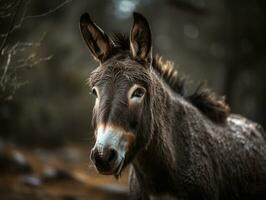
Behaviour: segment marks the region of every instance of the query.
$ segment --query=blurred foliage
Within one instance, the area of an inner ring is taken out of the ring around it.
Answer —
[[[264,77],[265,72],[266,24],[266,8],[265,1],[261,0],[232,1],[226,0],[171,0],[165,1],[153,0],[127,0],[93,1],[70,0],[66,1],[58,0],[54,1],[0,0],[1,33],[3,38],[5,32],[17,27],[7,38],[4,46],[1,50],[0,63],[0,79],[5,72],[3,67],[7,63],[9,53],[14,45],[24,49],[12,57],[12,68],[8,72],[16,71],[16,75],[5,79],[5,87],[1,81],[0,106],[0,134],[5,137],[26,144],[58,145],[66,141],[74,141],[88,144],[92,139],[90,121],[93,102],[89,88],[85,83],[89,74],[97,65],[92,58],[79,33],[78,24],[80,15],[84,12],[89,12],[93,20],[108,34],[118,31],[128,33],[132,25],[132,11],[138,11],[144,14],[150,22],[153,35],[153,51],[161,54],[167,59],[173,60],[180,72],[188,75],[192,82],[190,87],[202,80],[207,80],[209,86],[219,93],[226,96],[234,112],[242,114],[266,126],[265,109],[264,103],[266,99],[265,85],[266,81]],[[9,19],[12,15],[1,17],[4,6],[12,2],[23,2],[13,21]],[[23,70],[16,70],[21,59],[29,61],[24,66]],[[14,93],[14,87],[20,86],[24,86]],[[6,86],[9,83],[12,87]],[[26,70],[34,66],[31,70]]]

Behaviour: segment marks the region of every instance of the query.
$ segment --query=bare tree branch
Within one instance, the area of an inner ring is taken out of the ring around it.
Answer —
[[[34,18],[38,18],[46,16],[51,14],[63,7],[65,5],[71,2],[73,0],[65,0],[65,1],[61,3],[52,9],[50,9],[47,11],[43,13],[36,15],[29,15],[24,18],[24,21],[28,19]]]
[[[6,94],[4,97],[0,95],[0,99],[10,99],[10,95],[14,94],[14,90],[17,90],[18,86],[21,86],[22,83],[17,80],[18,75],[21,71],[22,70],[35,66],[41,62],[47,61],[51,59],[52,57],[53,56],[49,56],[43,57],[39,55],[38,56],[37,49],[41,48],[41,40],[37,42],[18,42],[12,46],[4,48],[1,55],[2,59],[4,56],[6,59],[5,64],[0,68],[2,72],[0,79],[0,94]],[[22,58],[18,58],[22,56]]]
[[[3,49],[10,33],[12,30],[14,26],[17,14],[22,4],[23,0],[19,0],[19,3],[17,7],[16,11],[13,15],[10,25],[6,34],[4,37],[4,38],[0,47],[0,51],[1,53]]]
[[[36,18],[44,17],[49,15],[53,13],[61,8],[73,0],[65,0],[56,6],[40,14],[36,15],[27,15],[28,5],[29,7],[30,0],[10,0],[6,1],[0,0],[0,20],[1,18],[0,24],[4,24],[7,28],[0,35],[1,44],[0,47],[0,100],[7,100],[11,99],[15,92],[18,88],[26,83],[18,79],[19,75],[22,70],[30,68],[40,63],[51,59],[53,56],[48,56],[44,57],[38,53],[45,35],[44,33],[37,42],[17,42],[14,44],[9,44],[11,40],[10,37],[11,33],[18,29],[22,26],[24,21],[29,19]]]

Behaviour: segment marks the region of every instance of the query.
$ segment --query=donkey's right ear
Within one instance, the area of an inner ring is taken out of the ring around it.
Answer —
[[[81,16],[80,21],[80,29],[84,39],[91,52],[93,56],[97,61],[102,62],[106,60],[106,59],[111,53],[113,46],[113,44],[112,40],[108,37],[109,36],[102,31],[95,23],[93,23],[88,13],[86,13]]]

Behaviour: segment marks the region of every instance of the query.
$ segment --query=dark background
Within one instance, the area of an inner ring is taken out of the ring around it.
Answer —
[[[97,65],[91,56],[81,36],[78,26],[81,13],[88,12],[96,23],[107,33],[118,32],[129,33],[133,22],[132,12],[137,11],[143,14],[150,23],[153,39],[153,51],[174,62],[180,74],[188,78],[188,87],[192,92],[200,82],[205,80],[208,86],[217,93],[225,96],[233,111],[266,126],[266,65],[266,0],[122,0],[49,0],[0,0],[0,198],[7,200],[81,200],[85,199],[100,200],[127,199],[127,169],[118,181],[112,177],[99,175],[90,162],[89,153],[94,140],[91,128],[91,117],[94,100],[86,81],[90,73]]]
[[[79,18],[83,12],[88,12],[96,23],[107,33],[118,32],[128,33],[132,24],[132,12],[137,11],[146,16],[151,26],[153,37],[153,50],[174,62],[180,73],[188,77],[189,81],[189,87],[193,89],[200,81],[206,80],[209,87],[218,93],[225,96],[234,113],[239,113],[266,126],[265,108],[266,96],[266,65],[266,38],[266,4],[264,0],[170,0],[166,1],[154,0],[128,0],[90,1],[78,0],[66,1],[58,0],[54,1],[0,0],[1,29],[0,88],[0,136],[6,140],[24,144],[56,146],[65,142],[76,142],[85,144],[92,140],[90,121],[93,102],[89,88],[86,83],[89,74],[97,65],[90,55],[89,51],[83,41],[78,26]],[[11,60],[7,72],[4,72],[10,54]],[[7,7],[11,2],[15,5]]]

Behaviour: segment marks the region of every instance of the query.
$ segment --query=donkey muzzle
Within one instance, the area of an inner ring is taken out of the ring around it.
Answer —
[[[96,141],[95,145],[91,151],[91,159],[97,169],[99,173],[107,175],[119,175],[123,167],[126,154],[128,149],[132,142],[132,134],[129,135],[124,129],[118,127],[108,126],[104,126],[106,127],[101,127],[96,130]]]
[[[118,157],[118,152],[114,149],[110,147],[105,147],[101,145],[97,146],[99,147],[93,149],[91,153],[91,159],[94,163],[99,172],[106,173],[104,174],[112,173],[114,167],[115,167]]]

